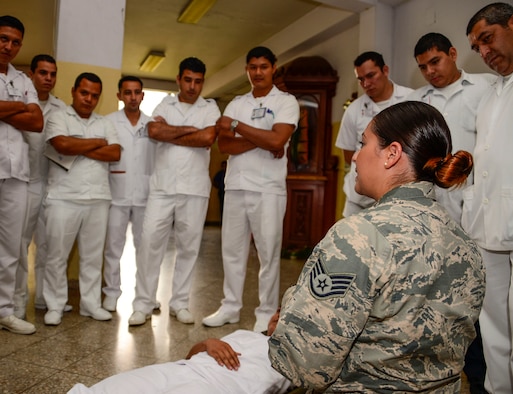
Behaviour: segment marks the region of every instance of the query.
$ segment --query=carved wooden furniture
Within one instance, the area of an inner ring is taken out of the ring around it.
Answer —
[[[288,198],[284,226],[283,249],[290,251],[310,249],[320,240],[335,221],[338,158],[331,155],[332,137],[331,109],[338,79],[337,73],[324,58],[317,56],[298,58],[279,68],[275,75],[275,83],[277,87],[296,96],[301,108],[299,124],[290,141],[287,186]]]

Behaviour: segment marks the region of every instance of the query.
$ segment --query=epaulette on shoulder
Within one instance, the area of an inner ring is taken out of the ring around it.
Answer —
[[[237,96],[235,96],[232,100],[232,101],[236,101],[241,99],[243,96],[239,95]]]

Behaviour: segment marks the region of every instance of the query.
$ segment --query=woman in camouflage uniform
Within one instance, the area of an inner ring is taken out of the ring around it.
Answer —
[[[310,256],[296,285],[289,289],[284,297],[279,324],[269,343],[272,366],[298,386],[321,392],[378,392],[383,393],[416,392],[456,393],[460,388],[460,377],[467,348],[475,336],[474,323],[478,318],[484,294],[484,270],[478,249],[461,228],[435,200],[434,185],[449,187],[462,184],[472,169],[472,155],[461,150],[453,155],[449,128],[441,114],[431,106],[418,102],[403,102],[384,110],[374,118],[363,134],[362,149],[353,156],[357,170],[356,191],[378,201],[374,206],[340,221],[332,227]]]

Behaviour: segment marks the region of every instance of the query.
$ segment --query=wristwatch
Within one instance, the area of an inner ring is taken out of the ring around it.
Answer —
[[[230,127],[230,131],[234,132],[235,129],[238,125],[239,121],[237,120],[232,120]]]

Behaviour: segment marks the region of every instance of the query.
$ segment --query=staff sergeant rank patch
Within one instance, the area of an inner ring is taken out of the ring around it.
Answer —
[[[356,277],[356,275],[347,273],[333,274],[327,274],[324,265],[319,258],[310,272],[310,291],[314,297],[322,299],[322,298],[339,297],[344,297],[347,291]]]

